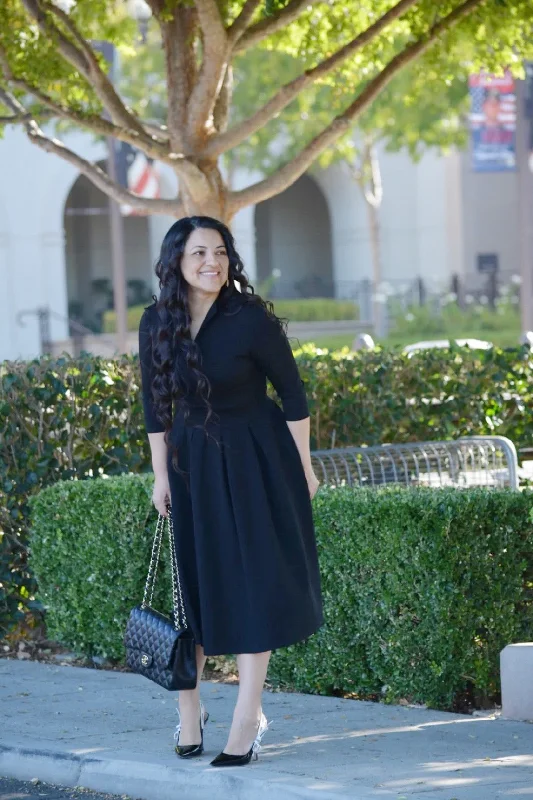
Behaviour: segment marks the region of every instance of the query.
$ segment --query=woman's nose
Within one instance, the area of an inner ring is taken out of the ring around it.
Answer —
[[[206,266],[218,266],[219,262],[219,258],[217,254],[213,252],[208,252],[207,251],[205,260]]]

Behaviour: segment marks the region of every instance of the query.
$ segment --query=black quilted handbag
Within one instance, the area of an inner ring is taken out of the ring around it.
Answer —
[[[196,688],[197,674],[195,640],[187,624],[175,549],[171,512],[169,507],[167,518],[160,515],[157,523],[152,550],[150,564],[142,604],[132,609],[127,624],[124,639],[126,651],[126,661],[131,670],[148,678],[168,690],[187,690]],[[160,557],[165,524],[165,518],[168,522],[167,526],[171,566],[173,601],[173,617],[170,618],[152,608],[153,597],[156,575]]]

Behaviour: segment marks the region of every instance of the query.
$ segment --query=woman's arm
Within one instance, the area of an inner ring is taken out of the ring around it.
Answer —
[[[152,352],[152,341],[151,328],[149,320],[149,311],[145,310],[140,322],[139,333],[139,353],[142,387],[142,397],[146,430],[148,435],[151,452],[153,470],[155,479],[152,500],[159,513],[167,517],[167,506],[170,502],[170,496],[167,461],[167,446],[164,439],[165,432],[164,427],[156,416],[152,393],[152,387],[154,375]]]
[[[164,439],[164,432],[148,433],[148,436],[151,450],[153,473],[154,471],[154,486],[152,496],[152,500],[156,508],[161,515],[167,517],[167,505],[170,505],[170,492],[167,461],[167,445]]]
[[[251,354],[273,385],[282,403],[287,424],[296,444],[307,480],[311,499],[316,494],[319,484],[311,464],[310,445],[310,424],[309,411],[304,389],[290,345],[286,336],[280,325],[269,317],[263,309],[257,308],[259,317]]]
[[[314,497],[319,487],[319,482],[314,472],[311,461],[310,446],[310,417],[305,419],[296,421],[287,420],[288,427],[297,447],[302,463],[307,481],[311,499]]]

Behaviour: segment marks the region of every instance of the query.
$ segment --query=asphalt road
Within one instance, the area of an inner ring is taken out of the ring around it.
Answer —
[[[125,795],[120,797],[115,795],[96,793],[89,790],[64,787],[43,783],[39,781],[33,781],[27,782],[9,778],[0,777],[0,800],[26,800],[26,798],[46,798],[46,800],[131,800]]]

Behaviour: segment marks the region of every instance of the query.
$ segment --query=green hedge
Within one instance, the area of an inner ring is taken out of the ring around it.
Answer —
[[[126,357],[116,360],[107,360],[85,354],[77,360],[69,357],[57,359],[44,358],[30,362],[5,362],[0,365],[0,636],[22,617],[25,609],[39,607],[32,601],[36,585],[27,564],[28,499],[41,488],[63,479],[89,477],[147,470],[150,466],[148,439],[141,428],[142,412],[136,359]]]
[[[29,362],[5,362],[0,365],[0,633],[9,628],[30,604],[36,587],[26,564],[27,519],[27,498],[43,487],[61,480],[150,470],[149,442],[144,432],[137,357],[126,356],[111,360],[84,353],[80,358],[40,359]],[[533,358],[527,349],[471,351],[455,348],[450,351],[427,351],[410,358],[395,350],[352,353],[330,353],[306,347],[296,354],[310,403],[312,448],[458,438],[465,435],[498,434],[508,436],[519,447],[533,444]]]
[[[326,298],[303,298],[301,299],[274,299],[273,302],[277,315],[285,319],[295,322],[342,320],[351,320],[359,318],[359,310],[357,305],[351,301]],[[133,306],[128,309],[127,316],[127,322],[128,330],[138,330],[140,319],[144,310],[144,306]],[[116,315],[112,309],[103,314],[103,333],[114,333],[116,329]]]
[[[493,335],[497,337],[499,333],[511,333],[516,343],[520,336],[521,323],[518,296],[512,299],[507,297],[498,301],[495,309],[478,304],[468,306],[463,309],[453,302],[446,304],[440,307],[430,300],[423,306],[413,306],[403,310],[393,301],[391,310],[392,320],[392,336],[410,337],[412,342],[418,339],[445,338],[463,338],[461,331],[474,330],[478,332],[479,338],[492,340]]]
[[[39,583],[39,597],[47,609],[47,636],[69,645],[77,652],[114,658],[123,657],[122,637],[129,610],[141,600],[148,566],[157,515],[151,503],[152,476],[123,475],[115,478],[103,478],[85,481],[62,481],[32,497],[30,503],[33,521],[33,533],[30,539],[31,553],[30,562]],[[171,598],[169,575],[165,568],[156,584],[155,603],[163,611],[170,611],[164,597]]]
[[[276,314],[280,317],[295,322],[345,320],[359,319],[359,310],[357,305],[351,301],[322,298],[311,298],[309,299],[272,299]]]
[[[316,693],[353,692],[365,697],[382,692],[389,701],[403,697],[448,709],[455,695],[471,683],[480,693],[497,693],[499,652],[506,644],[533,638],[533,543],[532,494],[500,490],[372,490],[322,489],[314,503],[327,625],[307,642],[274,653],[270,678],[297,689]],[[32,498],[33,528],[30,559],[40,585],[40,595],[47,608],[48,634],[85,654],[123,658],[122,634],[129,610],[141,597],[156,516],[150,502],[152,479],[148,476],[123,476],[119,478],[62,482]],[[170,589],[167,571],[159,589],[169,600],[159,608],[169,607]]]

